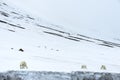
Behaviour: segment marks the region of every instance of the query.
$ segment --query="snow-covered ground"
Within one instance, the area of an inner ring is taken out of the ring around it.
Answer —
[[[63,27],[57,26],[59,25],[54,25],[42,20],[42,19],[32,16],[19,9],[12,6],[12,7],[7,3],[4,1],[0,0],[0,63],[0,71],[15,70],[20,70],[20,66],[19,66],[21,61],[26,61],[29,68],[25,70],[44,71],[58,71],[63,72],[63,71],[67,72],[76,71],[84,71],[105,72],[120,72],[120,62],[119,64],[120,58],[120,44],[113,41],[112,42],[106,41],[100,39],[94,38],[79,34],[80,33],[71,32]],[[105,65],[107,69],[108,70],[102,70],[100,69],[101,65]],[[86,65],[88,69],[81,69],[81,65]],[[21,48],[25,51],[23,52],[19,51],[20,47]]]

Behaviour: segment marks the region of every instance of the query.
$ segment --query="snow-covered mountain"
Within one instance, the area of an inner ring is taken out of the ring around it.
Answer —
[[[119,43],[112,41],[100,39],[93,37],[86,36],[81,33],[72,32],[63,27],[47,22],[39,18],[29,14],[13,6],[7,2],[0,0],[0,63],[1,61],[0,67],[0,71],[13,70],[20,70],[19,65],[21,61],[26,61],[28,66],[27,70],[48,71],[68,71],[66,72],[82,70],[105,72],[120,72],[120,62],[119,64],[120,56],[120,43]],[[108,70],[102,70],[100,69],[101,65],[105,65],[107,69]],[[81,65],[86,65],[88,69],[81,69]],[[23,49],[24,51],[23,52],[19,51],[19,49]],[[116,39],[119,40],[119,39],[120,38]]]

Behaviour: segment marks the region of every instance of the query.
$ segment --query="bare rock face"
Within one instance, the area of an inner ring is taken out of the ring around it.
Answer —
[[[66,73],[56,72],[42,72],[36,71],[38,72],[34,71],[8,71],[10,72],[2,73],[0,75],[0,80],[71,80],[71,78],[70,73]]]
[[[0,76],[0,80],[23,80],[19,77],[14,75],[10,75],[3,73],[1,73]]]
[[[73,72],[71,75],[71,79],[74,80],[120,80],[120,74],[112,73],[104,73],[90,72]]]
[[[74,72],[70,73],[56,72],[46,72],[32,71],[7,71],[9,72],[0,73],[0,80],[120,80],[120,74],[112,73],[105,73],[91,72]]]

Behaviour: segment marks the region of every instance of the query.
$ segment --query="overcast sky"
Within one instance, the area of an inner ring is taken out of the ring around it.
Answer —
[[[13,3],[19,7],[22,8],[27,11],[35,15],[37,15],[50,22],[60,25],[62,25],[70,29],[71,30],[79,32],[84,34],[88,34],[93,33],[93,37],[95,33],[100,36],[104,34],[105,35],[114,37],[113,36],[117,37],[116,36],[120,38],[120,4],[120,0],[7,0]],[[89,30],[89,32],[86,31]]]

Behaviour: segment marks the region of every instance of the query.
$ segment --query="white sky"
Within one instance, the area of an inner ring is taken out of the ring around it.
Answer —
[[[29,12],[40,17],[41,17],[46,20],[55,24],[62,25],[74,31],[74,30],[81,33],[81,32],[84,34],[88,34],[92,33],[93,35],[91,36],[95,36],[96,34],[102,37],[103,34],[109,37],[120,37],[119,34],[120,36],[120,1],[118,0],[8,0],[11,2]]]

